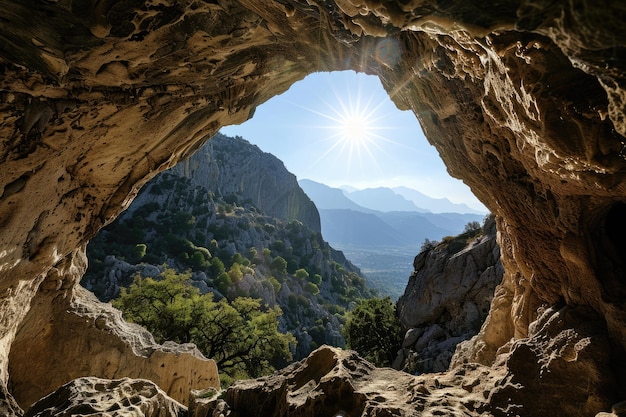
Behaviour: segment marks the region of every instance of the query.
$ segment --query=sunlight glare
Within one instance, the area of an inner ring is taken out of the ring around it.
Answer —
[[[378,133],[390,129],[381,123],[387,115],[380,113],[381,101],[374,105],[376,100],[374,95],[367,94],[360,86],[355,90],[349,90],[347,94],[342,94],[332,89],[332,104],[321,99],[324,105],[324,111],[309,110],[326,119],[329,123],[316,127],[329,130],[333,132],[322,140],[332,142],[329,147],[316,161],[320,161],[334,153],[342,155],[347,170],[354,173],[355,168],[362,172],[370,170],[374,166],[378,168],[377,155],[386,153],[382,143],[395,143],[391,139]],[[364,93],[368,95],[368,100],[363,100]]]
[[[354,114],[342,115],[341,124],[340,123],[341,135],[351,142],[355,141],[359,142],[367,138],[371,133],[372,126],[370,126],[370,121],[363,115],[355,112]]]

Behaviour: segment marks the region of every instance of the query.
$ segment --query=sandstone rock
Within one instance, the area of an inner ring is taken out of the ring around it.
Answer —
[[[255,107],[313,71],[353,69],[378,75],[397,107],[413,111],[452,175],[462,179],[497,217],[504,276],[483,329],[473,344],[477,358],[492,364],[500,347],[530,338],[529,327],[544,309],[560,305],[587,307],[599,315],[615,354],[604,357],[606,368],[623,370],[626,347],[625,224],[626,165],[624,150],[626,130],[626,64],[624,59],[626,7],[620,2],[483,2],[411,0],[401,2],[289,0],[278,1],[78,2],[66,1],[0,0],[2,15],[0,54],[0,164],[0,390],[9,389],[9,352],[40,285],[57,266],[123,210],[146,180],[193,151],[222,126],[242,122],[253,114]],[[623,383],[605,392],[614,404],[626,398]],[[606,410],[605,405],[585,404],[587,414]],[[545,344],[541,354],[550,356],[558,346]],[[2,391],[3,405],[11,404],[10,393]],[[567,388],[556,394],[555,403],[567,396]],[[575,333],[582,323],[568,321]]]
[[[155,384],[146,380],[125,378],[116,380],[109,380],[93,377],[85,377],[71,381],[33,405],[26,413],[24,417],[71,417],[79,415],[88,415],[106,417],[125,417],[129,416],[144,417],[182,417],[187,415],[187,408],[170,398]]]

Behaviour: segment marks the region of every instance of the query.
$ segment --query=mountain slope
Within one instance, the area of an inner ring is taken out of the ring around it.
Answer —
[[[238,196],[242,201],[249,200],[262,212],[269,216],[288,221],[296,219],[302,222],[316,232],[320,232],[320,219],[315,205],[299,186],[296,177],[286,169],[282,161],[271,154],[262,151],[256,146],[251,144],[240,137],[229,137],[218,133],[192,156],[173,167],[170,171],[181,177],[190,178],[192,186],[200,186],[221,197]]]
[[[310,198],[314,201],[318,210],[331,209],[343,209],[367,213],[371,213],[375,211],[358,204],[346,196],[346,192],[342,189],[334,188],[311,180],[303,179],[298,181],[300,186],[308,196]]]
[[[316,224],[319,215],[315,207],[281,163],[240,138],[233,139],[219,135],[182,165],[158,175],[147,184],[126,212],[99,234],[88,246],[89,268],[82,283],[104,301],[116,296],[121,287],[131,285],[134,275],[155,276],[167,266],[179,272],[191,270],[193,286],[231,301],[241,296],[259,298],[270,307],[277,305],[282,309],[281,330],[293,333],[298,341],[295,353],[296,358],[302,357],[321,344],[344,345],[340,330],[344,313],[352,301],[372,295],[358,269],[323,239]],[[242,183],[251,184],[252,192],[240,189]],[[269,201],[268,196],[277,196],[278,206]],[[262,206],[273,212],[274,216],[263,213]],[[271,188],[280,184],[279,191]],[[267,181],[266,176],[277,177]]]

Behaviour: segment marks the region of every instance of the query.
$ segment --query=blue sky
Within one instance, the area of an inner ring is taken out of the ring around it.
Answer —
[[[242,124],[225,127],[220,131],[229,136],[238,135],[282,160],[289,171],[296,175],[298,179],[309,179],[334,187],[347,185],[360,188],[407,186],[435,198],[445,197],[456,203],[464,203],[478,209],[485,209],[464,183],[450,177],[436,150],[427,141],[413,112],[398,110],[388,97],[377,77],[349,71],[326,73],[315,73],[296,83],[285,93],[270,100],[257,108],[253,118]]]

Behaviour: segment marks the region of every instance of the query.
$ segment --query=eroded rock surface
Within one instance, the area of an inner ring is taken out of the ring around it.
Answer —
[[[464,180],[496,217],[505,276],[495,295],[489,316],[468,357],[492,366],[503,346],[541,337],[530,328],[544,310],[563,305],[590,309],[602,325],[613,354],[602,360],[615,373],[597,381],[600,388],[619,380],[573,416],[608,409],[607,403],[626,399],[623,369],[626,345],[625,268],[626,235],[625,86],[626,5],[619,2],[440,1],[320,0],[119,1],[93,2],[72,1],[0,0],[0,69],[0,164],[0,410],[18,414],[9,388],[9,352],[42,283],[132,200],[138,188],[157,172],[188,155],[221,126],[241,122],[252,115],[255,107],[313,71],[350,68],[378,75],[397,106],[415,112],[429,140],[438,149],[451,174]],[[570,376],[572,361],[565,361],[550,371],[557,381]],[[557,384],[551,402],[566,401],[569,391]],[[558,347],[547,343],[541,354],[551,356]],[[542,379],[541,368],[535,368],[528,380]],[[582,324],[570,320],[572,332]],[[515,394],[525,398],[521,387]]]
[[[143,417],[183,417],[187,415],[187,408],[168,397],[160,388],[150,381],[146,380],[125,378],[116,380],[110,380],[93,377],[83,377],[64,385],[54,392],[39,401],[26,413],[26,417],[71,417],[87,415],[106,417],[126,417],[130,416]]]
[[[224,400],[213,400],[211,406],[202,408],[210,417],[215,409],[233,416],[261,415],[270,417],[287,416],[313,417],[318,416],[403,416],[430,415],[467,415],[484,409],[486,400],[483,394],[488,385],[496,382],[488,367],[473,364],[466,366],[455,373],[431,375],[427,378],[417,377],[387,368],[377,368],[360,357],[354,352],[323,346],[311,354],[308,358],[270,376],[258,380],[237,382],[226,393]]]

